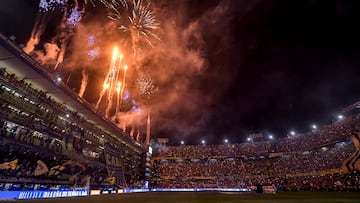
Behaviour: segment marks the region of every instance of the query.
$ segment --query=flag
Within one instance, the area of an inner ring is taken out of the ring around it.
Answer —
[[[52,167],[49,172],[49,176],[57,175],[62,171],[66,168],[65,167],[60,165],[55,165],[57,166]]]
[[[114,177],[108,177],[106,178],[106,182],[107,182],[111,184],[115,184],[116,180],[116,178]]]
[[[5,162],[1,164],[0,165],[0,169],[8,169],[15,170],[17,166],[18,159],[16,159],[14,160],[9,162]]]
[[[37,165],[33,173],[35,175],[33,176],[38,176],[44,174],[49,171],[48,168],[44,162],[40,160],[38,160],[37,163]]]
[[[342,167],[342,171],[345,173],[350,173],[355,170],[360,170],[360,132],[352,132],[350,136],[351,139],[354,145],[356,150],[349,158],[344,161]]]
[[[75,174],[69,177],[69,181],[74,182],[76,182],[79,175],[79,173]]]
[[[351,136],[350,134],[350,139],[351,139],[355,146],[356,150],[360,149],[360,132],[352,132]]]
[[[83,178],[83,183],[84,183],[82,187],[82,189],[89,190],[90,188],[90,181],[91,177],[89,176],[87,176]]]
[[[349,158],[344,161],[342,167],[342,171],[345,173],[350,173],[355,170],[359,170],[360,172],[360,149],[359,149],[354,153],[349,157]]]

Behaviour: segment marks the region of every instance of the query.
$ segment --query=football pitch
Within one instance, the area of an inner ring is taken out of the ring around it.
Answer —
[[[246,203],[302,203],[340,203],[344,202],[349,203],[360,203],[360,193],[352,192],[283,192],[275,194],[233,193],[199,192],[152,192],[150,193],[136,193],[118,194],[72,198],[66,198],[42,200],[19,200],[19,202],[35,203]]]

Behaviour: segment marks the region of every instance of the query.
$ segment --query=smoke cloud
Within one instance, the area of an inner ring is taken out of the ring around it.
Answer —
[[[124,63],[129,65],[126,88],[131,92],[131,99],[137,102],[123,101],[125,107],[114,118],[122,129],[126,130],[127,126],[133,126],[129,132],[133,137],[137,137],[137,131],[144,135],[146,120],[146,110],[152,111],[152,137],[179,137],[195,135],[203,133],[208,121],[214,114],[212,107],[214,101],[218,100],[222,96],[216,93],[227,87],[226,81],[206,72],[211,65],[211,56],[225,48],[231,44],[231,38],[229,34],[229,24],[233,7],[229,1],[212,1],[200,14],[191,10],[189,1],[165,1],[152,2],[151,6],[155,9],[155,15],[161,28],[156,31],[161,40],[153,40],[154,49],[146,43],[142,43],[140,38],[132,33],[120,31],[117,22],[107,19],[107,13],[87,11],[77,22],[76,28],[66,25],[65,14],[58,31],[49,42],[43,43],[43,49],[36,52],[39,59],[48,64],[55,64],[55,70],[61,62],[61,68],[67,71],[83,70],[82,79],[79,89],[79,94],[95,105],[98,100],[106,73],[109,69],[112,48],[115,44],[120,47],[120,51],[124,54]],[[137,93],[135,82],[139,75],[152,78],[157,91],[151,97],[143,98]],[[38,41],[37,34],[29,40],[26,50],[31,50]],[[211,41],[206,37],[210,34],[220,37],[218,41]],[[136,41],[136,54],[129,47],[129,43]],[[106,112],[110,114],[114,114],[113,108],[107,107]],[[90,94],[86,94],[87,88],[92,90]],[[98,101],[97,105],[101,110],[101,105]],[[205,81],[206,86],[201,85]]]

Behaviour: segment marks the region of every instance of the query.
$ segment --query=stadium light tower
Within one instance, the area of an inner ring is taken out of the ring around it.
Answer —
[[[184,145],[185,144],[183,140],[181,141],[181,145]]]
[[[224,143],[226,144],[230,141],[228,139],[224,139]]]
[[[274,138],[274,136],[270,134],[269,136],[268,136],[270,140],[273,140]]]
[[[201,144],[205,145],[207,143],[205,142],[207,141],[203,140],[202,139]]]
[[[295,131],[291,131],[290,134],[290,135],[294,136],[296,134]]]
[[[317,125],[313,124],[311,127],[313,128],[311,129],[315,129],[313,130],[317,129]]]
[[[338,117],[338,120],[343,120],[344,118],[344,116],[340,114],[341,115],[336,116]]]
[[[250,142],[251,140],[250,136],[249,138],[248,136],[247,141]]]

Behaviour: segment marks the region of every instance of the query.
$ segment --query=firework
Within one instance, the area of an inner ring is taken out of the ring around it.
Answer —
[[[125,71],[123,75],[123,80],[122,84],[119,80],[123,55],[122,54],[118,54],[118,48],[114,46],[113,52],[113,56],[111,61],[109,70],[105,78],[103,88],[101,92],[95,108],[98,109],[99,106],[102,99],[106,92],[107,94],[107,105],[105,111],[105,116],[109,118],[109,113],[111,108],[113,104],[113,97],[115,93],[117,95],[116,112],[114,113],[117,113],[119,109],[119,100],[121,100],[123,89],[124,91],[126,72],[126,68],[125,69],[124,67]]]
[[[119,103],[121,88],[121,84],[119,81],[117,84],[116,90],[117,96],[116,111],[115,110],[116,113],[119,112]]]
[[[128,16],[127,21],[119,25],[118,28],[121,31],[130,33],[131,39],[131,48],[135,56],[136,54],[136,48],[139,44],[142,39],[153,48],[154,46],[151,39],[161,40],[154,32],[156,30],[160,28],[159,23],[157,23],[154,13],[150,8],[150,3],[146,4],[141,0],[133,0],[131,7],[128,8]],[[107,16],[112,20],[120,22],[120,15],[117,14],[121,11],[117,11],[111,16]]]
[[[132,100],[131,102],[132,104],[131,111],[139,113],[141,110],[141,109],[137,104],[136,100]]]
[[[139,93],[140,95],[141,96],[146,98],[149,99],[151,98],[151,95],[157,92],[157,88],[155,86],[152,78],[145,76],[140,76],[136,81],[136,85]]]
[[[35,23],[32,30],[31,35],[23,50],[25,51],[23,52],[29,53],[33,51],[36,45],[38,45],[39,42],[41,37],[45,30],[47,21],[46,16],[45,14],[39,13],[36,18],[35,21]]]
[[[95,7],[94,1],[99,1],[113,13],[113,16],[108,16],[111,18],[120,18],[120,16],[122,8],[128,9],[128,5],[126,0],[91,0],[92,3]]]
[[[39,5],[39,12],[44,12],[53,11],[57,8],[59,8],[63,9],[66,4],[67,4],[68,0],[40,0]]]
[[[35,47],[39,42],[46,28],[47,22],[53,13],[49,12],[59,8],[63,15],[63,19],[60,24],[57,28],[56,35],[52,37],[50,41],[47,43],[58,48],[52,50],[60,50],[55,53],[47,51],[44,45],[44,50],[40,51],[35,50],[37,59],[44,61],[44,59],[54,59],[52,60],[45,60],[50,63],[54,62],[55,64],[54,69],[57,69],[58,67],[63,61],[66,50],[72,36],[75,32],[75,28],[81,20],[84,8],[80,8],[77,0],[72,1],[66,0],[40,0],[38,7],[39,8],[39,12],[36,19],[30,38],[25,46],[24,51],[27,53],[34,51]],[[55,59],[57,61],[52,61]]]
[[[93,34],[90,34],[88,37],[88,45],[91,46],[95,44],[96,38]]]
[[[90,34],[88,37],[88,41],[89,51],[88,49],[87,54],[91,61],[95,60],[95,58],[96,58],[100,55],[100,51],[98,47],[94,47],[94,46],[96,42],[96,37],[94,35]]]
[[[96,58],[100,55],[100,51],[96,49],[92,49],[88,51],[87,54],[89,56],[90,60],[94,60]]]
[[[80,22],[82,15],[81,16],[81,11],[80,11],[76,8],[72,8],[70,13],[66,20],[66,24],[71,26],[76,27],[76,25]]]
[[[126,77],[126,71],[128,67],[127,66],[126,64],[123,68],[124,70],[122,84],[123,84],[121,90],[120,95],[120,99],[122,103],[122,98],[125,87]]]
[[[85,70],[84,68],[82,71],[82,77],[80,89],[78,95],[79,97],[83,97],[83,96],[85,92],[88,81],[88,75]]]

